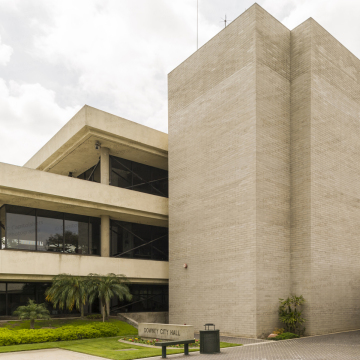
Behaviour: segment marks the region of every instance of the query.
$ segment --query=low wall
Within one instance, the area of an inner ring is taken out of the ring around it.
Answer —
[[[191,325],[167,324],[148,323],[138,323],[138,334],[140,337],[161,339],[162,340],[185,340],[194,339],[194,327]]]

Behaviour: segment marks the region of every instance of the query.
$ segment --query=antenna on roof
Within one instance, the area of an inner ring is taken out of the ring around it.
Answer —
[[[226,29],[227,23],[228,22],[232,21],[230,20],[228,20],[226,16],[226,15],[225,13],[225,18],[223,19],[222,17],[222,21],[219,22],[224,22],[225,26]]]

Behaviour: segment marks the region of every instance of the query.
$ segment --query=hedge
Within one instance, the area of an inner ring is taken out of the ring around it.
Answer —
[[[25,344],[60,341],[85,339],[116,336],[118,334],[119,330],[116,325],[109,323],[94,323],[80,326],[65,326],[54,329],[37,329],[33,330],[29,329],[23,330],[12,330],[4,328],[0,328],[0,346],[4,346],[21,344]]]

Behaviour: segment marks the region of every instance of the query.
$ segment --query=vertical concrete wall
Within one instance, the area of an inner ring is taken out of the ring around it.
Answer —
[[[240,334],[246,336],[256,336],[256,222],[256,82],[255,42],[256,7],[252,7],[169,74],[169,257],[169,322],[192,324],[196,330],[202,329],[205,323],[212,322],[225,333]],[[183,266],[184,262],[188,264],[187,270]]]
[[[296,59],[303,58],[299,65],[307,80],[292,85],[296,94],[302,93],[307,100],[305,112],[305,103],[293,98],[293,101],[303,108],[302,122],[306,130],[305,143],[297,151],[297,160],[304,154],[306,168],[294,163],[294,167],[306,184],[306,191],[293,200],[302,210],[294,214],[294,223],[293,244],[298,250],[294,255],[294,288],[303,293],[308,302],[305,314],[308,319],[307,330],[308,334],[319,334],[360,328],[360,322],[360,260],[360,188],[359,184],[360,172],[360,128],[359,124],[360,108],[360,61],[318,24],[310,18],[306,23],[293,31],[293,50],[301,44],[306,50],[298,53]],[[295,192],[300,189],[300,180],[294,176]],[[293,136],[299,138],[301,134],[294,132]],[[294,65],[293,72],[298,71]]]
[[[256,254],[256,316],[257,336],[266,337],[278,324],[278,299],[289,295],[290,287],[290,31],[283,25],[259,6],[257,6],[256,19]]]
[[[312,305],[312,280],[311,268],[312,264],[311,243],[311,120],[311,19],[291,31],[291,292],[298,296],[303,295],[306,301],[304,309],[304,317],[309,321],[305,326],[309,330],[310,314],[310,309]]]
[[[278,297],[289,294],[290,262],[289,185],[290,127],[289,118],[290,96],[289,92],[290,66],[289,56],[290,32],[258,5],[254,5],[184,62],[169,75],[169,163],[170,185],[169,210],[170,244],[170,323],[192,323],[198,331],[206,322],[213,322],[224,333],[253,337],[269,332],[277,325],[277,311]],[[189,268],[182,268],[185,262]]]

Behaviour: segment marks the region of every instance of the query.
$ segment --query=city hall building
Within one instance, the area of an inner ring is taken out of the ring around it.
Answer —
[[[84,276],[90,273],[109,273],[124,274],[129,278],[134,298],[130,304],[112,302],[112,311],[136,319],[194,325],[197,331],[206,323],[215,323],[222,333],[250,337],[264,337],[280,325],[277,312],[279,300],[291,294],[304,295],[305,301],[306,334],[322,334],[360,328],[360,61],[315,21],[311,18],[291,31],[260,7],[256,3],[168,75],[169,135],[85,105],[49,142],[22,167],[0,163],[0,218],[1,224],[0,279],[0,316],[8,316],[30,296],[44,302],[44,290],[56,274],[63,273]]]

